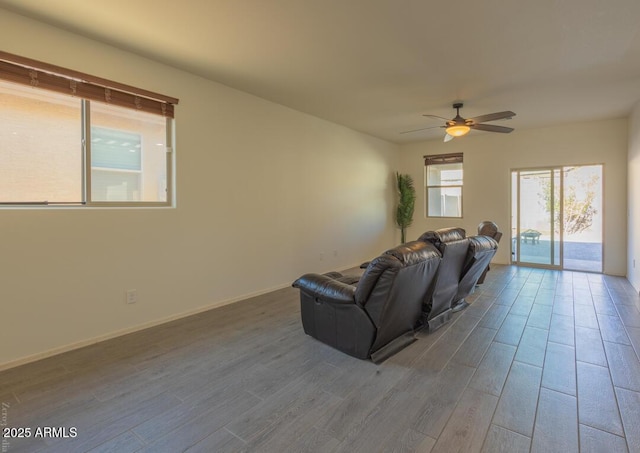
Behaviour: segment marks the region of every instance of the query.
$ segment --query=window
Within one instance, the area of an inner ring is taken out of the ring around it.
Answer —
[[[171,128],[166,119],[161,116],[100,103],[91,102],[90,153],[91,168],[90,177],[90,191],[93,202],[128,203],[134,202],[149,203],[166,203],[168,199],[167,172],[171,165],[170,155],[167,151],[166,134]]]
[[[426,190],[426,200],[427,204],[426,211],[428,217],[451,217],[462,218],[462,212],[463,162],[463,157],[462,153],[450,154],[425,156]]]
[[[92,126],[91,131],[91,191],[93,200],[106,201],[140,201],[141,193],[141,177],[142,171],[141,134]]]
[[[178,100],[0,52],[0,114],[3,119],[0,123],[0,205],[166,206],[171,204],[173,106]]]

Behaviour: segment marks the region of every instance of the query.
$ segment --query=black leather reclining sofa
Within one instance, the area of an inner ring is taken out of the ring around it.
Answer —
[[[462,228],[448,228],[424,233],[418,240],[406,243],[388,250],[367,264],[362,277],[332,272],[325,274],[305,274],[294,282],[293,286],[300,289],[301,315],[305,333],[341,351],[358,358],[381,362],[415,340],[414,332],[427,325],[431,332],[450,320],[453,312],[466,306],[465,299],[471,292],[497,250],[497,242],[492,238],[481,236],[466,238]]]
[[[441,259],[439,251],[431,244],[420,241],[413,241],[388,250],[370,262],[363,275],[352,284],[345,282],[350,279],[338,273],[322,274],[305,274],[294,282],[293,286],[300,289],[302,323],[305,333],[347,354],[364,359],[370,358],[375,362],[380,362],[412,342],[414,329],[420,323],[424,301],[428,299]]]

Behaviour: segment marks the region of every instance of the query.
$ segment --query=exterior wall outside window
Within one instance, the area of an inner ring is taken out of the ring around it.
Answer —
[[[35,202],[78,203],[84,201],[83,196],[82,101],[77,98],[6,82],[0,82],[0,113],[3,119],[0,126],[0,202],[22,203]],[[96,190],[92,201],[105,201],[126,202],[137,201],[154,203],[167,201],[167,188],[166,119],[161,116],[95,102],[90,103],[90,120],[93,127],[119,131],[124,135],[133,134],[139,137],[138,143],[131,143],[140,157],[138,169],[101,168],[96,170],[96,181],[118,181],[115,173],[105,179],[106,172],[119,171],[124,192],[113,185],[108,189]],[[121,146],[128,146],[124,140]],[[138,187],[133,186],[136,179]]]
[[[0,123],[0,202],[78,202],[82,200],[82,149],[81,106],[80,100],[22,86],[0,82],[0,112],[2,119]]]

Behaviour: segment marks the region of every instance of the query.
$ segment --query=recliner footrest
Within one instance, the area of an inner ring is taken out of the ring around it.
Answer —
[[[452,310],[448,309],[437,316],[427,321],[427,324],[429,328],[429,332],[433,332],[451,320],[452,316]]]
[[[396,338],[383,347],[376,351],[371,354],[371,359],[373,363],[377,364],[381,363],[398,352],[417,340],[413,332],[407,332],[407,333]]]

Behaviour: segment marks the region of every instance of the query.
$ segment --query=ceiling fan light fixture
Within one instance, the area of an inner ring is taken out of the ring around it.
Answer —
[[[450,126],[446,128],[446,133],[454,137],[458,137],[466,135],[470,130],[470,127],[465,125],[453,125],[455,126]]]

